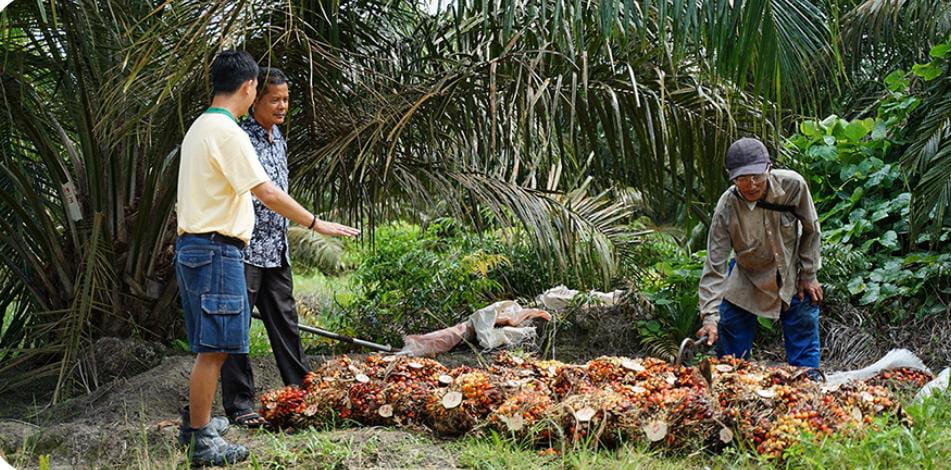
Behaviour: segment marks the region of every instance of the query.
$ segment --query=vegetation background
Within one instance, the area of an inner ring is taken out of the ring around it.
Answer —
[[[828,338],[829,355],[913,340],[932,363],[949,361],[951,285],[951,38],[951,4],[941,0],[639,0],[460,0],[439,5],[393,0],[196,1],[17,0],[0,13],[0,354],[1,392],[47,377],[56,381],[54,400],[91,388],[81,352],[102,336],[134,337],[171,343],[183,336],[172,267],[178,147],[183,132],[209,102],[208,63],[219,49],[240,48],[289,73],[294,107],[285,133],[290,137],[292,192],[324,217],[365,227],[364,240],[343,244],[294,231],[294,256],[309,320],[346,332],[397,343],[399,335],[450,325],[487,303],[504,298],[529,299],[559,282],[578,289],[628,289],[651,306],[628,325],[646,350],[662,354],[696,327],[696,286],[711,207],[727,183],[721,162],[726,146],[738,136],[754,135],[766,141],[778,165],[795,168],[807,177],[823,220],[824,281],[831,293],[825,329],[860,332]]]

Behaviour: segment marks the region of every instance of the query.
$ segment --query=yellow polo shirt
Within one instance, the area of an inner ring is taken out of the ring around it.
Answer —
[[[178,227],[177,234],[215,232],[242,240],[247,244],[251,238],[255,222],[254,210],[250,189],[270,180],[260,163],[248,136],[238,125],[230,114],[219,108],[213,108],[196,118],[182,141],[176,209]]]

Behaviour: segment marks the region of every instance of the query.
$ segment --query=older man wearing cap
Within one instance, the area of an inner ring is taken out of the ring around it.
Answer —
[[[819,311],[818,304],[823,298],[822,288],[816,278],[820,265],[820,234],[817,213],[805,180],[794,171],[773,168],[764,143],[752,138],[741,138],[730,146],[724,161],[733,185],[720,197],[714,212],[707,242],[707,257],[699,286],[700,311],[704,323],[697,336],[709,336],[708,344],[716,343],[718,356],[749,357],[759,318],[781,319],[788,364],[812,368],[819,368],[820,348],[818,323]]]

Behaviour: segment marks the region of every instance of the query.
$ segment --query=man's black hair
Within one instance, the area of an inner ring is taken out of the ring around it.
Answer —
[[[214,59],[211,65],[211,76],[214,94],[231,94],[237,91],[245,81],[254,79],[258,76],[259,68],[255,60],[247,51],[221,51]]]
[[[258,85],[257,96],[261,97],[266,94],[268,85],[279,85],[287,83],[288,79],[282,70],[274,67],[261,67],[258,76]]]

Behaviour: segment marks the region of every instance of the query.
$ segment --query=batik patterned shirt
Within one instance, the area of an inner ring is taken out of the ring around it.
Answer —
[[[267,207],[255,198],[254,202],[255,224],[250,244],[244,249],[244,263],[263,268],[281,267],[283,260],[290,264],[287,238],[288,220]],[[286,192],[288,187],[287,143],[277,126],[273,126],[270,139],[267,131],[250,115],[240,123],[241,128],[247,133],[256,151],[259,160],[268,176],[275,185]]]

